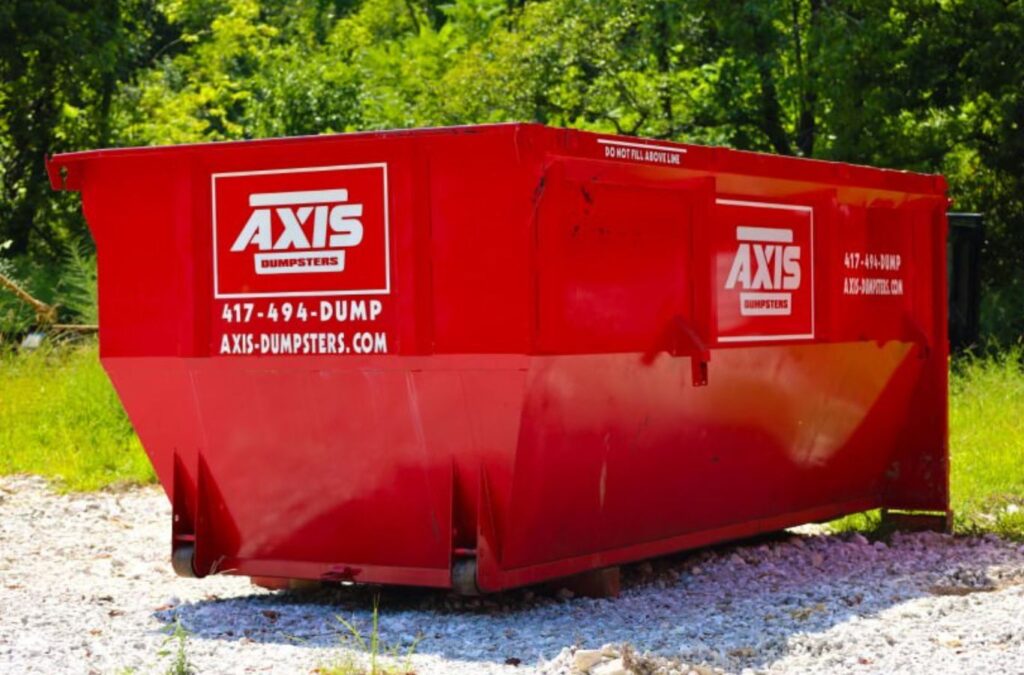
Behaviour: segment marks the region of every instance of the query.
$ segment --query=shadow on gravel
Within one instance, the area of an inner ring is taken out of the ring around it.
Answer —
[[[615,599],[568,598],[549,591],[526,589],[473,599],[458,598],[444,592],[419,589],[347,587],[301,592],[266,593],[254,588],[252,594],[187,603],[155,614],[164,623],[180,620],[196,639],[284,643],[322,648],[337,647],[349,632],[336,617],[350,621],[366,636],[370,631],[374,593],[380,597],[380,635],[385,645],[406,647],[419,639],[415,653],[486,664],[533,663],[555,657],[563,647],[577,645],[592,648],[608,643],[631,643],[638,651],[733,670],[765,667],[786,654],[813,653],[829,647],[823,632],[849,621],[887,635],[879,613],[920,598],[943,598],[947,603],[965,602],[964,596],[1024,583],[1024,549],[993,538],[955,538],[931,533],[895,534],[889,543],[865,541],[860,535],[826,536],[783,535],[624,566],[622,595]]]

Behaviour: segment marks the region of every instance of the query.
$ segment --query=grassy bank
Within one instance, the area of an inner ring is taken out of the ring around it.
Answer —
[[[957,529],[993,531],[1024,540],[1024,373],[1019,352],[996,359],[960,362],[951,379],[950,433],[951,459],[951,495],[953,508],[957,515]]]
[[[83,347],[39,350],[24,354],[0,353],[0,474],[31,473],[52,478],[62,489],[89,490],[120,483],[146,483],[154,480],[151,467],[106,375],[99,364],[96,345],[91,344]]]
[[[0,356],[0,474],[27,472],[54,478],[64,488],[78,490],[94,489],[115,483],[143,483],[153,481],[153,474],[109,381],[99,365],[95,345],[64,349],[46,349],[26,354]],[[951,480],[952,500],[959,531],[993,531],[1024,540],[1024,377],[1019,352],[998,358],[959,361],[952,372],[950,407]],[[851,517],[835,524],[837,528],[873,529],[875,514]]]

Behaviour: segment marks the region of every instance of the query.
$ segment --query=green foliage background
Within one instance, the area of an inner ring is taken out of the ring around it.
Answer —
[[[46,153],[91,148],[518,120],[947,174],[956,209],[986,212],[989,244],[985,261],[986,329],[1002,342],[1019,340],[1024,326],[1024,222],[1024,2],[1016,0],[141,0],[8,0],[0,5],[0,242],[12,241],[6,256],[45,299],[55,261],[86,238],[75,195],[50,193],[42,160]]]

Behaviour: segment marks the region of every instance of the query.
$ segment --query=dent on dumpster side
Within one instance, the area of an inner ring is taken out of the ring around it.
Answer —
[[[200,576],[214,573],[451,587],[457,562],[460,589],[493,591],[874,507],[948,513],[948,454],[946,445],[945,182],[939,177],[526,125],[476,127],[62,154],[46,161],[53,188],[78,190],[98,249],[101,358],[173,504],[177,567]]]

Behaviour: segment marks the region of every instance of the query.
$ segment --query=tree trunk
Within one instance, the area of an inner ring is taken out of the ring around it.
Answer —
[[[818,23],[821,7],[821,0],[809,0],[810,10],[810,19],[807,25],[808,37],[806,54],[801,33],[800,14],[801,0],[792,0],[794,46],[799,82],[799,111],[797,123],[796,142],[800,154],[806,157],[813,156],[816,138],[817,72],[816,66],[819,42],[817,38]]]
[[[662,77],[659,89],[661,106],[667,129],[671,131],[674,127],[674,116],[670,78],[672,66],[670,54],[670,21],[668,4],[664,3],[657,12],[657,30],[658,42],[656,55],[659,71]]]
[[[771,50],[769,31],[773,29],[769,26],[759,25],[754,30],[754,44],[756,56],[756,69],[758,74],[760,87],[759,108],[759,126],[770,142],[775,152],[787,155],[792,154],[789,139],[782,124],[782,113],[772,67],[774,59]]]

